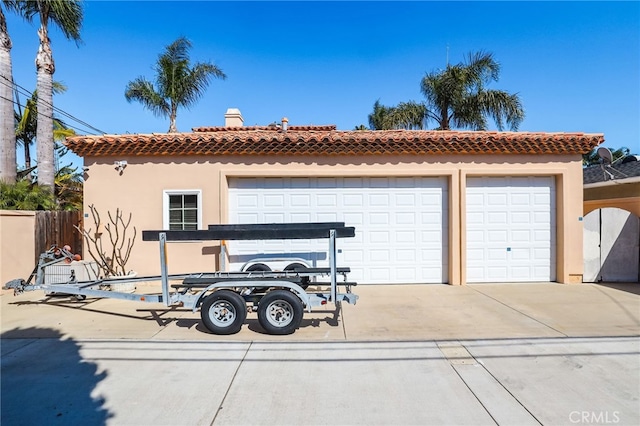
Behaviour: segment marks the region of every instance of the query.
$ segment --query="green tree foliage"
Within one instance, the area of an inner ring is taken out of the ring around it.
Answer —
[[[9,210],[56,210],[56,205],[55,197],[49,188],[35,184],[25,179],[12,183],[0,182],[0,209]]]
[[[24,109],[17,102],[17,109],[15,113],[16,128],[15,132],[17,145],[22,145],[24,149],[24,159],[25,169],[31,169],[31,145],[35,143],[37,132],[37,89],[26,102]],[[53,138],[56,143],[54,149],[60,153],[60,146],[59,142],[63,141],[66,137],[75,135],[75,131],[67,126],[65,122],[54,116],[53,119]],[[58,82],[53,82],[53,93],[58,94],[66,91],[66,86]]]
[[[83,206],[83,182],[82,175],[77,172],[77,168],[70,167],[71,165],[67,165],[58,170],[55,177],[55,189],[56,209],[66,211],[75,211],[82,210]]]
[[[157,116],[169,118],[170,124],[168,132],[177,132],[176,119],[178,106],[188,108],[195,104],[203,94],[213,77],[225,79],[226,75],[215,65],[209,62],[197,63],[191,66],[189,55],[189,50],[192,46],[190,41],[182,37],[166,47],[165,51],[159,56],[155,66],[155,85],[143,77],[139,77],[128,83],[125,92],[125,98],[130,102],[135,100],[141,103]]]
[[[394,107],[386,107],[376,101],[373,112],[369,116],[370,127],[375,130],[396,129],[424,129],[428,122],[434,122],[437,130],[449,130],[453,128],[464,128],[474,130],[487,130],[489,118],[493,120],[500,131],[507,127],[515,131],[524,118],[524,110],[518,95],[499,90],[486,89],[488,84],[499,79],[500,66],[490,53],[478,52],[468,54],[465,61],[455,65],[448,65],[445,69],[427,73],[421,81],[421,91],[425,98],[424,103],[404,102]]]
[[[373,107],[373,112],[368,116],[368,120],[371,130],[388,130],[393,128],[393,124],[390,119],[390,114],[393,108],[382,105],[379,100],[376,100]]]
[[[48,187],[39,184],[35,181],[25,177],[12,184],[0,181],[0,209],[13,210],[52,210],[77,211],[83,209],[83,181],[82,176],[77,169],[68,164],[57,171],[55,177],[55,189],[53,193]]]

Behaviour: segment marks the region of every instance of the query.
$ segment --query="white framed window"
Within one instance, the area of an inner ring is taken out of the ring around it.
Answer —
[[[163,229],[170,230],[195,230],[202,229],[202,190],[163,190]]]

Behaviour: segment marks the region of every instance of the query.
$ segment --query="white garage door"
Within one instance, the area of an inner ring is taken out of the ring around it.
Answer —
[[[356,237],[338,239],[338,265],[352,268],[348,279],[361,283],[447,283],[448,232],[447,227],[447,182],[445,178],[401,177],[355,177],[315,178],[232,178],[229,182],[229,223],[343,222],[356,228]],[[239,269],[245,261],[257,256],[296,256],[309,260],[316,266],[327,266],[328,240],[244,241],[229,242],[231,268]]]
[[[556,273],[555,262],[555,235],[556,231],[555,186],[553,177],[480,177],[468,179],[466,193],[467,241],[467,282],[529,282],[554,281]]]

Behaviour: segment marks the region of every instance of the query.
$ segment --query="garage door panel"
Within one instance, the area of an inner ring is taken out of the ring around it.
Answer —
[[[265,178],[264,181],[264,185],[265,189],[282,189],[284,184],[282,180],[277,178]]]
[[[535,241],[532,237],[532,231],[527,229],[525,230],[513,230],[511,233],[511,241],[517,243],[521,242],[525,243],[529,243]],[[504,232],[505,239],[504,241],[506,242],[507,231]],[[546,237],[543,241],[547,241]]]
[[[387,245],[390,241],[390,233],[387,231],[370,231],[368,235],[369,235],[369,242],[373,244],[387,243]]]
[[[258,208],[258,196],[256,195],[250,194],[252,195],[241,195],[239,196],[235,199],[236,203],[235,203],[237,207],[244,208]]]
[[[416,206],[416,198],[415,194],[409,194],[411,193],[407,194],[397,194],[395,200],[395,202],[396,206],[401,207],[412,207]]]
[[[394,225],[399,226],[415,226],[417,223],[416,216],[416,212],[402,212],[395,215]]]
[[[505,230],[491,230],[493,231],[487,233],[486,241],[488,241],[492,243],[505,243],[509,241],[509,237],[508,239],[509,233]]]
[[[289,218],[290,222],[297,223],[306,223],[311,222],[312,214],[308,212],[303,212],[305,213],[290,213]],[[257,222],[252,222],[255,223],[259,223]]]
[[[370,194],[368,198],[368,206],[373,208],[378,207],[388,208],[390,204],[390,195],[388,194]]]
[[[384,212],[378,212],[374,213],[370,213],[369,216],[369,225],[385,226],[385,227],[390,225],[390,213]]]
[[[363,207],[364,205],[364,196],[361,194],[343,194],[342,198],[342,202],[344,207]]]
[[[467,282],[518,281],[555,281],[555,190],[553,177],[492,177],[490,178],[469,178],[467,182],[467,233]]]
[[[416,242],[416,238],[415,231],[398,231],[394,232],[394,238],[393,242],[400,244],[400,245],[405,244],[410,244],[414,245]]]
[[[299,177],[301,178],[290,178],[290,187],[293,189],[299,189],[310,188],[311,184],[311,179],[309,178]]]
[[[508,280],[507,268],[504,266],[492,266],[488,268],[488,280],[496,282],[507,282]]]
[[[510,195],[510,205],[513,207],[521,206],[528,209],[531,204],[531,194],[525,193],[514,193]]]
[[[264,202],[263,206],[266,208],[278,208],[283,210],[285,206],[284,202],[285,198],[283,194],[265,194],[263,201]]]
[[[286,220],[285,219],[285,214],[283,213],[265,213],[264,216],[265,223],[281,223]]]
[[[311,199],[310,195],[306,194],[297,194],[293,193],[295,194],[290,194],[289,201],[291,207],[305,207],[310,208],[311,206]]]
[[[360,250],[348,250],[344,252],[343,260],[348,264],[355,263],[361,263],[366,260],[365,259],[364,251]]]
[[[375,249],[373,250],[369,250],[368,254],[369,256],[369,260],[373,262],[387,262],[391,261],[391,254],[390,250],[379,249]]]
[[[337,188],[337,179],[335,178],[318,178],[316,182],[316,187],[319,188],[333,188],[333,189]],[[279,179],[283,182],[285,182],[285,180],[283,179]]]
[[[329,212],[317,212],[316,214],[317,220],[311,220],[314,222],[337,222],[339,221],[337,213]]]
[[[395,281],[402,282],[413,282],[416,280],[417,274],[415,268],[415,267],[408,268],[404,268],[400,267],[395,270],[396,274]]]
[[[241,223],[257,223],[258,217],[259,215],[256,213],[245,213],[238,215],[238,222]]]
[[[344,177],[343,180],[343,187],[346,188],[363,188],[364,186],[364,179],[360,177]]]

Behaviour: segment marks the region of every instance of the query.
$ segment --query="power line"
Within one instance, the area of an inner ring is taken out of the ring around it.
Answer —
[[[81,128],[65,123],[66,126],[79,131],[83,133],[95,135],[95,134],[91,132]],[[0,96],[0,99],[6,100],[10,100],[11,102],[24,108],[26,108],[26,105],[18,103],[12,99],[9,99],[2,96]],[[46,115],[44,116],[53,120],[56,117]]]
[[[96,128],[61,109],[46,101],[42,101],[46,104],[52,107],[53,110],[91,129],[99,133],[105,134],[106,132]],[[16,89],[18,88],[22,89],[22,94],[28,97],[32,97],[34,94],[23,87],[14,82],[12,84]],[[0,81],[2,84],[9,85],[5,82]],[[3,78],[8,81],[6,77]]]
[[[47,101],[42,101],[46,104],[52,107],[53,110],[70,119],[98,133],[102,134],[106,134],[107,132],[101,130],[55,106]],[[0,84],[7,86],[11,83],[11,88],[22,94],[27,97],[32,97],[33,93],[18,84],[14,82],[6,83],[10,80],[4,76],[0,76],[7,81],[0,80]],[[69,127],[85,132],[85,130],[69,125]],[[17,102],[12,99],[11,101],[17,104]],[[91,131],[86,133],[92,133]],[[24,107],[26,105],[21,105]]]

